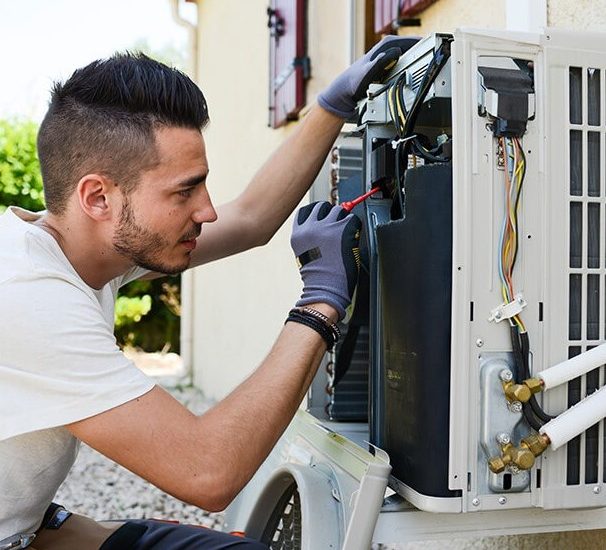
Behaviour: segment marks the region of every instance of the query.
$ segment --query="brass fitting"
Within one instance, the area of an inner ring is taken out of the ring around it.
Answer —
[[[529,388],[532,394],[540,393],[544,388],[544,384],[542,379],[538,378],[530,378],[523,381],[522,383]]]
[[[531,378],[523,381],[521,384],[517,384],[512,381],[503,381],[502,384],[505,395],[509,402],[519,401],[523,403],[528,402],[533,394],[537,393],[543,390],[543,381],[537,378]]]
[[[550,443],[549,437],[545,434],[530,434],[521,440],[520,446],[529,449],[535,457],[540,455],[546,450]]]
[[[529,388],[523,384],[517,384],[512,381],[502,382],[503,387],[506,397],[509,402],[518,401],[523,402],[527,402],[530,398],[532,394]]]
[[[501,456],[497,456],[495,457],[491,457],[488,461],[488,466],[490,470],[494,473],[498,474],[505,470],[506,466],[505,462]]]
[[[540,455],[546,450],[550,443],[548,436],[544,434],[530,434],[522,439],[519,447],[515,447],[512,443],[501,445],[501,456],[491,457],[488,461],[488,467],[492,472],[497,474],[503,472],[507,466],[512,465],[516,466],[519,470],[529,470],[534,465],[535,457]]]
[[[502,452],[501,457],[493,457],[487,462],[491,471],[498,474],[505,470],[506,467],[513,464],[522,470],[529,470],[534,464],[534,454],[526,447],[516,448],[513,444],[509,443],[502,446]]]

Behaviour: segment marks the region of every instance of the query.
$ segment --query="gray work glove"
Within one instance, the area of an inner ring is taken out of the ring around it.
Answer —
[[[318,97],[318,103],[326,110],[344,119],[348,119],[354,116],[357,102],[364,97],[369,84],[381,80],[395,64],[401,55],[417,42],[417,38],[407,38],[396,36],[387,36],[377,44],[367,53],[355,62],[331,83]]]
[[[340,321],[352,312],[347,311],[352,302],[357,284],[359,269],[359,242],[361,222],[357,216],[350,214],[339,206],[333,206],[327,202],[316,202],[301,208],[296,216],[291,237],[291,245],[299,264],[301,277],[304,285],[302,296],[296,305],[298,307],[315,303],[327,303],[338,311]]]

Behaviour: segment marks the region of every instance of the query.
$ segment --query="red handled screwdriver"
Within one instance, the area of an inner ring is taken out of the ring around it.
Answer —
[[[350,212],[354,207],[362,202],[375,193],[380,190],[380,187],[374,187],[369,191],[351,201],[342,202],[340,206],[348,212]]]

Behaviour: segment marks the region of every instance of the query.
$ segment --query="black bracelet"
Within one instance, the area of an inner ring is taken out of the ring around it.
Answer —
[[[290,321],[305,325],[318,333],[323,338],[326,343],[327,351],[331,351],[336,341],[335,337],[329,326],[315,315],[298,309],[292,309],[289,313],[285,323]]]
[[[288,319],[305,325],[319,333],[326,342],[328,350],[331,350],[336,340],[333,333],[326,324],[316,317],[310,314],[305,313],[299,310],[295,309],[290,311]]]
[[[305,306],[303,306],[301,310],[309,313],[314,316],[319,318],[329,327],[333,334],[335,338],[336,343],[341,337],[341,332],[337,324],[332,322],[328,317],[319,311],[315,309]]]

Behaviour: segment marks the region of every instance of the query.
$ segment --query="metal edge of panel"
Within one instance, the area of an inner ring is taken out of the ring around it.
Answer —
[[[379,449],[375,455],[359,446],[343,435],[328,428],[310,414],[299,409],[285,435],[290,442],[295,444],[298,437],[305,439],[313,448],[318,450],[330,460],[335,462],[346,472],[356,479],[361,480],[370,464],[389,465],[389,458],[386,452]]]

